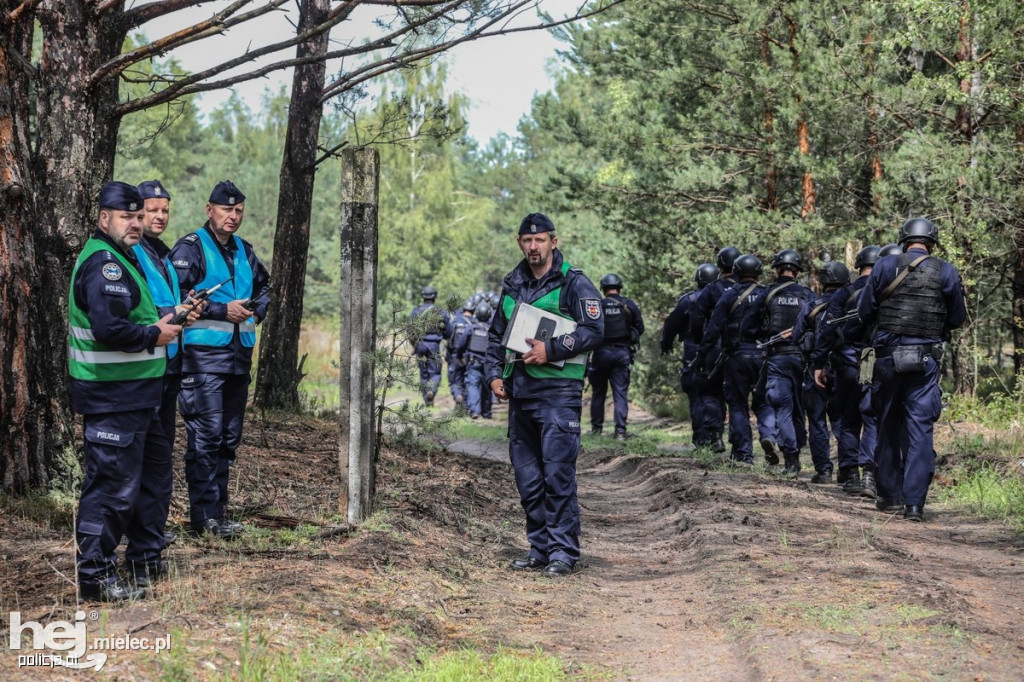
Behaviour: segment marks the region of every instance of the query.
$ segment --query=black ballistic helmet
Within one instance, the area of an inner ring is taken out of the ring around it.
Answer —
[[[855,268],[859,269],[865,267],[872,266],[876,263],[881,251],[881,247],[873,245],[869,245],[861,249],[858,253],[855,260]]]
[[[736,258],[733,264],[733,273],[739,277],[760,277],[763,268],[761,262],[754,254],[744,254]]]
[[[464,312],[468,311],[471,312],[475,310],[476,302],[471,298],[466,300],[461,308]]]
[[[846,285],[850,280],[850,272],[846,265],[840,261],[830,261],[817,270],[818,277],[823,287],[836,287]]]
[[[694,281],[698,284],[709,284],[713,282],[718,278],[720,271],[717,267],[709,263],[703,263],[697,267],[694,277]]]
[[[878,258],[891,255],[898,255],[903,252],[902,247],[898,244],[887,244],[880,249],[878,256]]]
[[[438,292],[436,288],[432,285],[428,285],[423,287],[421,291],[421,297],[425,300],[435,300],[437,296]]]
[[[802,262],[802,258],[798,252],[792,249],[783,249],[776,254],[773,258],[771,264],[773,268],[787,267],[799,272],[803,270]]]
[[[616,274],[612,273],[608,273],[600,279],[600,286],[603,292],[608,289],[622,289],[623,285],[622,279]]]
[[[478,321],[484,322],[490,319],[492,312],[490,305],[486,302],[480,302],[473,313]]]
[[[501,294],[497,292],[490,291],[486,300],[490,304],[492,308],[497,308],[500,302]]]
[[[914,242],[921,242],[933,244],[938,244],[938,229],[927,218],[912,218],[903,224],[899,232],[899,244],[903,245]]]
[[[725,247],[718,251],[717,256],[717,267],[723,272],[732,272],[734,268],[734,264],[737,258],[741,256],[741,252],[737,247]]]

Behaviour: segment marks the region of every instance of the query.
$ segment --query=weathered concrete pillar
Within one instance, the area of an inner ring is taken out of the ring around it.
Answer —
[[[345,511],[349,523],[360,523],[369,516],[375,489],[374,376],[373,352],[376,342],[375,328],[377,279],[379,155],[373,148],[346,149],[342,154],[341,202],[341,278],[340,345],[339,468],[341,472],[340,512]]]

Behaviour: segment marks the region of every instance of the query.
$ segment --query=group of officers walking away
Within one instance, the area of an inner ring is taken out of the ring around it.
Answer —
[[[790,248],[778,252],[770,262],[777,279],[761,285],[762,263],[756,256],[728,246],[717,253],[717,265],[701,264],[694,275],[697,289],[682,296],[664,324],[661,342],[662,353],[671,353],[676,337],[683,341],[682,388],[689,398],[694,444],[723,453],[726,412],[732,461],[742,466],[754,463],[750,410],[754,412],[758,438],[767,465],[781,467],[782,476],[796,477],[801,472],[800,451],[807,444],[815,471],[811,483],[830,484],[833,475],[829,431],[837,441],[838,482],[846,493],[870,498],[880,511],[901,512],[908,521],[922,521],[929,487],[934,471],[933,427],[941,412],[940,370],[943,344],[966,318],[963,288],[955,267],[932,254],[939,242],[938,228],[925,218],[913,218],[900,227],[898,244],[864,247],[855,258],[855,278],[841,261],[826,262],[817,272],[822,292],[815,293],[797,281],[805,269],[800,254]]]
[[[229,472],[241,439],[257,322],[264,320],[269,302],[269,274],[248,243],[235,235],[243,222],[245,195],[228,180],[214,186],[206,206],[207,222],[169,248],[160,239],[170,220],[170,193],[154,179],[137,185],[110,181],[100,190],[98,225],[76,261],[70,281],[68,355],[72,408],[83,416],[85,474],[77,517],[77,573],[82,599],[114,601],[144,597],[154,582],[168,573],[162,552],[175,536],[166,530],[173,480],[172,462],[176,410],[182,413],[188,440],[184,458],[192,531],[231,540],[244,529],[227,518]],[[116,549],[126,536],[124,578],[119,573]]]

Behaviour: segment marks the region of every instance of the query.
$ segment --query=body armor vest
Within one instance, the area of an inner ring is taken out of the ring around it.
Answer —
[[[731,305],[722,339],[723,349],[732,350],[739,346],[741,339],[741,328],[744,316],[751,302],[750,297],[756,293],[758,285],[755,283],[750,285],[743,283],[739,290],[739,297]]]
[[[906,277],[879,306],[877,329],[900,335],[927,338],[941,338],[945,325],[947,309],[941,288],[941,260],[928,258],[910,272]],[[922,254],[912,252],[899,255],[897,274],[901,272]]]
[[[473,325],[469,333],[471,334],[468,345],[468,349],[471,354],[483,357],[487,351],[489,342],[488,336],[489,332],[489,323],[484,323],[480,322]]]
[[[605,343],[623,342],[628,343],[630,322],[629,317],[629,311],[622,301],[611,297],[602,298],[602,304],[605,321],[605,330],[604,339]]]
[[[770,291],[765,307],[767,333],[774,335],[793,327],[797,321],[801,308],[808,298],[803,290],[794,281],[774,286]]]

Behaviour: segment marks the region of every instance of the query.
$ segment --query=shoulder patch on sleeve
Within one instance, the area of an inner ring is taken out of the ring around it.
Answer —
[[[125,296],[130,296],[130,292],[125,284],[121,282],[116,283],[104,283],[103,293],[108,295]]]
[[[186,268],[190,267],[190,261],[183,259],[176,259],[171,263],[176,267]]]
[[[599,299],[582,299],[581,303],[584,313],[589,319],[596,320],[601,318],[601,303]]]
[[[575,340],[570,334],[566,334],[561,337],[561,342],[564,347],[569,351],[573,351],[575,344]]]
[[[123,275],[123,270],[119,264],[112,262],[108,262],[103,265],[101,271],[104,278],[110,281],[120,281]]]
[[[199,235],[196,233],[192,233],[183,238],[183,241],[187,243],[195,243],[199,239]]]

